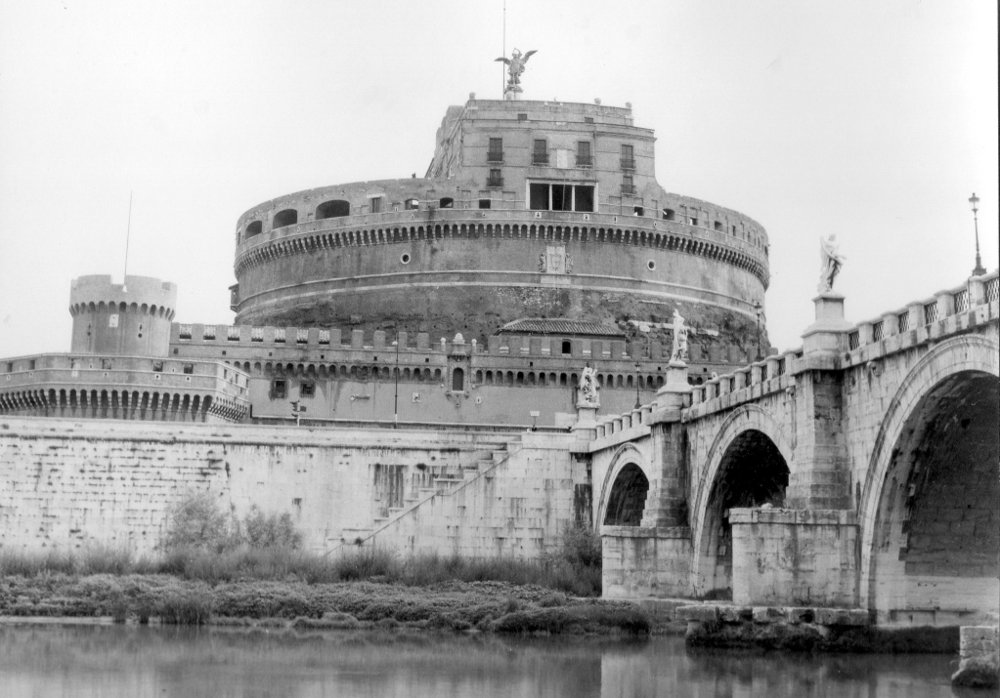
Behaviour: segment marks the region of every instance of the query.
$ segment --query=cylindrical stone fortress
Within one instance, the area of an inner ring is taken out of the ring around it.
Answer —
[[[762,337],[758,314],[768,282],[767,236],[761,225],[736,211],[664,191],[654,179],[653,131],[633,126],[631,109],[587,104],[470,99],[463,107],[450,107],[437,136],[437,147],[426,177],[353,183],[298,192],[260,204],[242,215],[237,225],[233,306],[240,324],[349,326],[485,338],[510,320],[529,317],[566,318],[616,325],[629,336],[665,328],[675,309],[689,322],[693,344],[737,345],[744,355]]]

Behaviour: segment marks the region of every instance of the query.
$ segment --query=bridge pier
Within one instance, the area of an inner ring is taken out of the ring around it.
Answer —
[[[733,604],[753,606],[782,605],[840,607],[856,607],[858,598],[856,549],[859,533],[854,511],[769,508],[736,508],[730,510],[729,519],[732,531],[733,565]]]

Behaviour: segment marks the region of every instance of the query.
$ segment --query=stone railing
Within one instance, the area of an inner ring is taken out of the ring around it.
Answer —
[[[878,317],[858,324],[848,332],[847,353],[844,358],[845,366],[868,361],[873,348],[878,345],[882,353],[895,347],[900,348],[965,329],[969,323],[978,324],[989,318],[997,318],[998,311],[998,270],[980,277],[971,277],[965,285],[938,292],[932,297],[912,302],[902,308],[885,313]]]

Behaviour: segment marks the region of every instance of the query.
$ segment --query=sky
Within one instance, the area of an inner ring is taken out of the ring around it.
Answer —
[[[801,332],[811,323],[819,266],[819,237],[836,234],[846,262],[834,288],[846,296],[846,319],[862,322],[965,282],[975,262],[973,219],[968,198],[976,192],[983,263],[990,271],[998,267],[997,5],[983,0],[817,0],[812,2],[688,0],[622,2],[506,0],[506,41],[503,0],[347,1],[171,0],[0,0],[0,356],[69,351],[71,319],[67,310],[71,278],[92,273],[122,277],[128,229],[128,272],[178,283],[177,320],[229,325],[236,220],[245,210],[281,194],[338,183],[424,174],[433,152],[434,136],[448,105],[462,104],[473,91],[479,98],[501,98],[502,67],[493,60],[506,49],[537,50],[522,77],[525,98],[632,105],[636,124],[657,131],[657,179],[665,189],[741,211],[763,224],[770,238],[771,281],[765,304],[771,343],[783,350],[801,346]]]

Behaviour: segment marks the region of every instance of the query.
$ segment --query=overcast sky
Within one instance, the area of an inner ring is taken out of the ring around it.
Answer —
[[[179,321],[230,324],[228,300],[236,219],[244,210],[278,195],[328,184],[423,174],[432,156],[435,132],[448,105],[463,103],[472,91],[482,98],[501,98],[502,0],[439,0],[387,2],[275,1],[0,0],[0,357],[70,349],[69,280],[83,274],[122,274],[130,190],[134,193],[128,272],[177,282]],[[800,333],[810,323],[819,267],[818,237],[836,233],[847,262],[835,288],[846,295],[847,319],[861,321],[964,282],[974,263],[973,220],[967,199],[974,190],[981,197],[979,225],[984,265],[997,267],[997,6],[987,0],[686,1],[612,2],[507,0],[507,49],[536,50],[523,77],[524,98],[634,105],[635,124],[657,131],[657,178],[668,191],[694,196],[746,213],[765,226],[771,241],[771,284],[765,302],[772,342],[783,350],[801,345]]]

